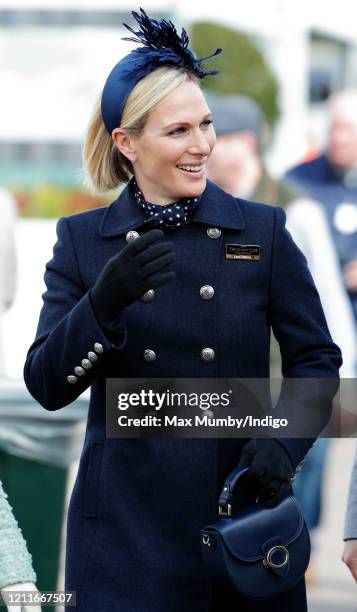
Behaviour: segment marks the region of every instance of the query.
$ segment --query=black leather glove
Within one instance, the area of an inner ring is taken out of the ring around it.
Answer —
[[[244,446],[239,464],[239,467],[251,467],[246,476],[246,478],[256,490],[257,496],[264,502],[267,507],[273,507],[279,504],[285,496],[291,492],[291,479],[294,473],[293,466],[287,452],[282,445],[276,439],[270,438],[253,438]]]
[[[105,329],[112,330],[118,321],[124,308],[138,299],[147,291],[165,284],[173,280],[176,275],[174,271],[166,269],[175,259],[172,242],[158,242],[165,235],[161,229],[153,229],[129,244],[107,262],[90,292],[90,297],[95,314],[100,325]]]

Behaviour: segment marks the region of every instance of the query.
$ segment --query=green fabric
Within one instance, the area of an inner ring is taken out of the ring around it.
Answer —
[[[264,167],[261,179],[256,187],[256,188],[249,198],[251,201],[261,202],[273,205],[278,205],[284,207],[292,201],[301,196],[301,192],[297,188],[292,186],[286,179],[278,180],[273,178],[269,175]]]
[[[67,469],[13,456],[0,450],[0,472],[4,488],[8,495],[28,546],[33,558],[33,565],[37,575],[36,587],[41,591],[57,591],[57,585],[60,557],[61,535],[64,511],[64,505],[67,477]],[[46,606],[46,612],[52,612],[54,608]]]

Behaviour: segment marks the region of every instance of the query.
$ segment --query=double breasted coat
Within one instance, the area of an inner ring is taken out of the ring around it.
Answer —
[[[207,612],[212,609],[212,589],[201,564],[200,529],[217,518],[217,495],[227,473],[237,465],[245,440],[189,439],[105,439],[105,377],[209,378],[230,377],[269,377],[269,341],[271,327],[280,344],[285,377],[337,378],[341,359],[339,350],[330,338],[319,299],[304,258],[285,229],[285,214],[282,209],[236,199],[209,181],[190,223],[176,230],[164,231],[176,250],[176,280],[155,290],[152,301],[140,299],[124,310],[121,336],[113,343],[105,336],[94,315],[89,292],[107,260],[127,245],[133,230],[141,234],[148,229],[145,214],[134,201],[131,182],[112,205],[59,220],[58,239],[45,274],[46,290],[35,341],[29,350],[25,367],[25,381],[31,393],[47,410],[57,410],[73,401],[90,384],[91,395],[85,441],[69,509],[66,566],[66,588],[77,592],[77,610],[81,612],[167,612]],[[225,244],[260,245],[260,261],[225,259]],[[296,467],[302,459],[313,441],[304,439],[282,439]],[[89,354],[99,357],[81,377],[76,369]],[[206,284],[215,290],[210,299],[203,299],[199,290]],[[249,609],[279,610],[278,603],[266,604],[261,608],[249,603]],[[291,610],[296,593],[290,593],[284,600]]]

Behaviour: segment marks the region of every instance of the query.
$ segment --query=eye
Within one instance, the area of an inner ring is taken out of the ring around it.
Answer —
[[[213,123],[211,119],[209,120],[207,120],[202,123],[202,125],[204,125],[208,127],[209,127],[209,125]]]
[[[187,128],[179,127],[177,129],[176,127],[173,131],[169,132],[169,135],[173,135],[177,133],[181,133]]]

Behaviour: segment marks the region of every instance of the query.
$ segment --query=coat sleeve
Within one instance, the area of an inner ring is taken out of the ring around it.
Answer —
[[[332,341],[322,308],[319,296],[309,271],[305,257],[295,244],[285,226],[286,216],[283,208],[275,207],[275,221],[270,293],[270,320],[273,332],[279,343],[282,360],[282,372],[284,379],[313,379],[306,389],[302,383],[298,387],[300,398],[295,394],[297,381],[291,387],[294,391],[295,396],[290,408],[301,413],[300,419],[304,418],[304,399],[308,408],[314,398],[308,396],[310,392],[319,400],[321,398],[330,409],[333,397],[338,390],[339,378],[338,370],[342,363],[341,353],[337,345]],[[279,440],[288,451],[295,467],[302,461],[315,438],[279,438]],[[326,423],[322,423],[320,430],[321,431]],[[295,423],[299,424],[295,414]]]
[[[87,388],[104,369],[106,358],[110,351],[122,349],[126,343],[126,331],[124,325],[114,344],[105,335],[96,319],[91,303],[89,291],[85,289],[80,274],[68,219],[62,217],[57,224],[57,241],[54,247],[53,256],[46,266],[44,278],[47,289],[43,295],[43,305],[40,316],[35,340],[28,352],[24,368],[25,384],[32,395],[46,410],[56,410],[67,405],[73,401]],[[76,376],[75,367],[81,366],[84,359],[89,367],[82,376]],[[89,360],[88,353],[93,360]]]

